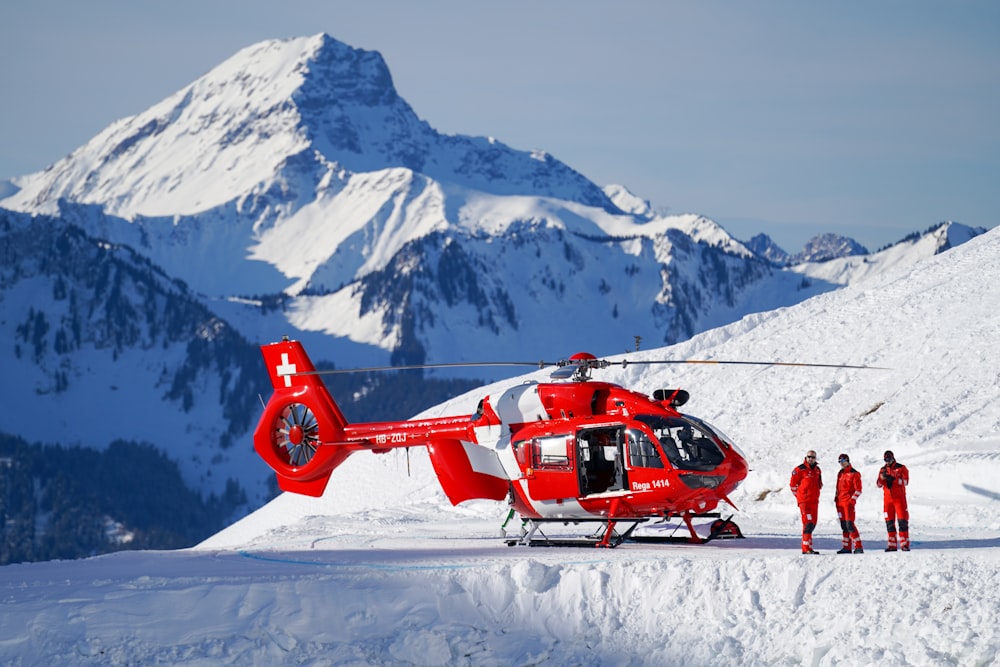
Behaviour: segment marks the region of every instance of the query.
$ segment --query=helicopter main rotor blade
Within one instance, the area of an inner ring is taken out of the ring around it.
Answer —
[[[555,366],[561,369],[572,368],[561,372],[559,377],[568,377],[579,368],[602,369],[619,365],[624,368],[630,365],[680,365],[685,364],[718,365],[775,366],[879,370],[890,370],[886,368],[858,365],[765,361],[715,360],[660,360],[630,361],[626,359],[619,361],[611,361],[604,359],[571,359],[552,362],[542,361],[501,361],[441,363],[370,367],[346,369],[330,369],[300,372],[288,374],[294,376],[317,375],[432,369],[442,368],[522,366],[542,369],[551,366]]]
[[[540,361],[530,362],[508,361],[498,361],[496,362],[462,362],[388,366],[372,367],[345,369],[330,369],[291,373],[292,376],[341,374],[352,373],[375,372],[430,369],[439,368],[480,367],[499,366],[528,366],[536,368],[543,368],[550,365],[559,365],[561,362],[548,362]]]
[[[699,360],[695,359],[683,360],[663,360],[631,361],[622,359],[621,363],[601,360],[602,367],[620,364],[623,368],[629,365],[679,364],[728,365],[774,366],[853,369],[876,370],[891,370],[887,368],[859,365],[813,363],[766,361],[717,360]]]

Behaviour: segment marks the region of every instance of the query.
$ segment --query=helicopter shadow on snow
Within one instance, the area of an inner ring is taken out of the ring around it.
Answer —
[[[981,548],[1000,548],[1000,537],[995,538],[977,539],[912,540],[914,550],[974,549]]]
[[[961,485],[967,490],[972,493],[983,496],[988,499],[996,501],[996,500],[1000,500],[1000,493],[992,491],[968,484],[964,483]]]
[[[801,546],[801,539],[796,536],[757,536],[747,535],[745,539],[713,542],[717,545],[725,544],[728,548],[754,550],[798,550]],[[1000,537],[976,539],[916,539],[912,541],[914,551],[929,551],[963,549],[991,549],[1000,548]],[[814,547],[821,552],[835,553],[842,546],[839,538],[815,537]],[[870,553],[882,553],[885,542],[884,536],[866,538],[862,535],[866,545],[866,551]]]

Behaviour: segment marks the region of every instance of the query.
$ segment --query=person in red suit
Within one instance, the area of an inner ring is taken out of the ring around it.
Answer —
[[[790,481],[790,489],[796,497],[802,518],[802,554],[818,554],[812,547],[812,533],[816,525],[820,492],[822,488],[822,479],[821,470],[817,463],[816,452],[811,450],[806,453],[804,462],[793,469]]]
[[[862,492],[862,481],[860,472],[853,468],[848,455],[842,452],[837,459],[841,467],[838,473],[835,505],[842,529],[842,549],[836,553],[841,554],[863,554],[863,545],[855,522],[856,518],[855,506],[858,498]]]
[[[908,469],[903,465],[897,462],[892,451],[888,450],[884,452],[885,465],[880,469],[876,485],[884,490],[884,514],[888,535],[888,543],[885,551],[890,552],[897,551],[897,547],[903,551],[910,551],[910,545],[908,527],[908,513],[906,491],[909,480]],[[898,524],[898,542],[897,539],[897,522]]]

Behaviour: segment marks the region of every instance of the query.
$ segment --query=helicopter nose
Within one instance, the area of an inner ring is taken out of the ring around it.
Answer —
[[[730,463],[729,470],[726,476],[726,480],[725,485],[727,494],[735,490],[747,476],[749,469],[747,462],[740,456],[733,454]]]

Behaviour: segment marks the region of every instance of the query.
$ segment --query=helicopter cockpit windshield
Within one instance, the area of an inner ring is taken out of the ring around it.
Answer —
[[[694,420],[667,418],[655,415],[637,415],[636,419],[648,425],[658,441],[665,456],[674,467],[683,470],[705,471],[714,469],[724,460],[725,456],[708,430],[703,424]]]
[[[710,424],[699,418],[683,413],[683,417],[701,426],[703,430],[707,430],[715,434],[722,442],[724,446],[733,450],[744,459],[748,459],[746,455],[738,445],[727,435],[714,424]]]

